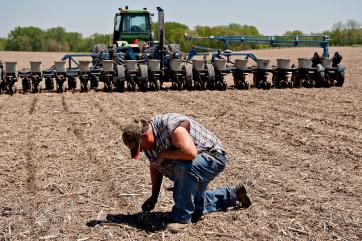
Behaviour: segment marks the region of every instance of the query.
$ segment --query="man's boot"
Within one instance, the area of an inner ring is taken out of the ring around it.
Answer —
[[[247,192],[244,185],[240,182],[235,186],[236,196],[236,200],[240,203],[240,207],[244,208],[248,208],[251,204],[250,198],[247,196]]]

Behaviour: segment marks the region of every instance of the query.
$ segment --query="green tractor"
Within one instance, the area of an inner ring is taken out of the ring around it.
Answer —
[[[103,69],[104,73],[104,61],[109,60],[114,60],[114,70],[100,76],[100,80],[106,83],[110,82],[107,89],[108,91],[114,89],[120,92],[124,91],[126,86],[128,91],[134,91],[139,90],[144,91],[161,89],[164,82],[170,82],[174,89],[182,90],[186,88],[190,89],[192,78],[192,65],[186,62],[178,44],[165,44],[165,31],[164,10],[160,7],[157,8],[158,13],[157,42],[152,29],[152,14],[145,8],[141,10],[129,10],[127,6],[124,9],[120,8],[118,13],[115,14],[113,41],[112,49],[103,44],[94,45],[93,51],[96,61],[93,61],[94,68]]]
[[[145,8],[142,10],[129,10],[127,5],[125,9],[119,8],[120,12],[115,15],[114,29],[113,40],[113,44],[117,44],[119,46],[126,46],[130,44],[138,44],[138,42],[144,42],[148,43],[154,41],[154,35],[151,28],[151,18],[152,14]]]

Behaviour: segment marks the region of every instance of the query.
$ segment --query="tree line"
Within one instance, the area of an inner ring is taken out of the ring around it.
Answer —
[[[45,30],[35,27],[29,26],[31,27],[17,27],[8,34],[8,38],[0,39],[0,50],[11,51],[38,51],[61,52],[89,52],[92,46],[97,43],[106,43],[111,37],[111,35],[101,34],[94,34],[89,37],[83,37],[82,34],[75,32],[67,32],[64,28],[60,27],[52,28]]]
[[[39,51],[62,52],[89,52],[94,44],[101,43],[111,45],[113,34],[94,34],[88,37],[81,36],[82,34],[75,32],[67,32],[64,28],[60,27],[52,28],[45,30],[35,27],[17,27],[10,32],[7,38],[0,38],[0,51]],[[233,23],[228,25],[211,27],[207,26],[197,26],[192,30],[186,25],[174,22],[166,22],[166,40],[170,43],[178,43],[184,51],[190,50],[191,46],[196,45],[200,45],[211,48],[223,48],[222,43],[215,41],[203,41],[199,43],[192,41],[187,41],[183,38],[185,33],[194,36],[201,36],[238,35],[250,35],[263,36],[255,26],[243,25]],[[331,30],[320,33],[311,33],[331,36],[331,45],[345,46],[362,45],[362,33],[361,24],[354,20],[349,20],[345,23],[341,22],[334,24]],[[234,50],[263,48],[267,46],[238,44],[233,43],[230,47]],[[298,30],[288,31],[283,35],[304,35],[306,34]],[[152,24],[153,31],[157,34],[157,24]]]

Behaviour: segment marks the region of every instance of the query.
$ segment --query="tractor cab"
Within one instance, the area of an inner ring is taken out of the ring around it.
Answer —
[[[119,8],[120,12],[115,14],[114,29],[113,44],[117,44],[117,46],[121,47],[125,47],[131,44],[135,44],[138,42],[153,42],[153,36],[151,26],[151,13],[145,8],[142,10],[128,10],[127,5],[125,9]]]

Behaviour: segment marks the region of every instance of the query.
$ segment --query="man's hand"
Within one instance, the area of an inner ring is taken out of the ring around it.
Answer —
[[[144,212],[148,212],[152,211],[155,207],[155,205],[157,202],[157,198],[155,198],[152,196],[146,200],[142,206],[142,211]]]

